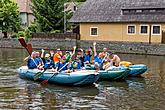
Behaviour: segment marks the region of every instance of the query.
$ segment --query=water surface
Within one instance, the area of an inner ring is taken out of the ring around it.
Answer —
[[[6,109],[8,110],[12,109],[17,110],[43,110],[48,109],[46,110],[63,109],[105,109],[110,110],[108,109],[115,110],[164,110],[165,106],[164,102],[165,102],[165,56],[153,56],[141,55],[123,54],[119,54],[120,58],[124,60],[130,61],[135,64],[143,63],[147,65],[149,69],[143,77],[133,78],[129,78],[123,81],[117,82],[113,81],[107,81],[97,82],[95,85],[86,87],[71,87],[54,85],[50,84],[47,86],[43,86],[38,82],[29,81],[29,80],[20,79],[15,69],[27,63],[22,60],[28,55],[25,49],[8,49],[0,48],[0,109]]]

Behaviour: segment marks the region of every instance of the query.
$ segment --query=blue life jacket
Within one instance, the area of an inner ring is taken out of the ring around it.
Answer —
[[[66,63],[65,61],[65,63],[59,62],[58,61],[57,66],[59,71]],[[68,70],[67,69],[67,65],[61,70],[62,71]]]
[[[37,68],[38,61],[35,57],[35,59],[33,59],[30,57],[27,62],[27,65],[29,69],[32,69]]]
[[[84,54],[84,62],[89,61],[90,63],[90,55],[88,55]]]
[[[94,62],[99,64],[100,70],[102,68],[103,64],[103,60],[96,55],[95,57],[94,55]]]
[[[46,69],[50,68],[50,69],[55,67],[55,65],[53,61],[51,60],[44,59],[44,68]]]
[[[41,58],[39,57],[35,58],[37,59],[37,62],[38,64],[43,62]]]
[[[73,62],[72,67],[72,69],[81,69],[82,62],[80,60],[79,62]],[[73,66],[75,63],[77,63],[76,68]]]

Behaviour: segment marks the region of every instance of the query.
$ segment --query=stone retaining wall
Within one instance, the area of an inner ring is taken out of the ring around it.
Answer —
[[[121,42],[116,42],[102,41],[98,41],[97,44],[97,50],[99,51],[103,49],[101,48],[107,47],[109,51],[113,52],[122,53],[128,53],[141,54],[158,55],[165,55],[165,44],[157,44],[139,43]],[[63,50],[69,49],[76,45],[78,47],[82,47],[80,48],[86,49],[91,46],[92,46],[93,42],[94,41],[86,41],[71,39],[44,39],[34,38],[30,40],[29,39],[29,43],[32,43],[33,47],[34,48],[42,49],[40,48],[48,49],[55,49],[60,48]],[[17,39],[6,39],[0,38],[0,47],[5,48],[22,48],[22,47],[18,41]]]

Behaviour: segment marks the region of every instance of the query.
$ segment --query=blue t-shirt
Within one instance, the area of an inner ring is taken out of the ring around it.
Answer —
[[[84,54],[84,62],[89,61],[90,63],[90,55],[88,55]]]
[[[96,55],[94,58],[94,62],[96,63],[97,62],[100,66],[102,63],[102,59],[100,58]]]
[[[33,59],[30,57],[27,62],[27,65],[29,69],[32,69],[37,68],[38,61],[35,57],[35,59]]]

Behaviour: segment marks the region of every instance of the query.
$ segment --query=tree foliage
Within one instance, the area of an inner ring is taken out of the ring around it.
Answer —
[[[16,3],[10,0],[0,0],[0,25],[1,29],[4,34],[5,39],[7,36],[7,32],[14,32],[12,31],[16,32],[20,27],[20,23],[19,12],[18,7]]]
[[[61,30],[62,32],[63,28],[64,20],[63,21],[64,17],[64,11],[63,13],[64,7],[64,3],[68,1],[69,0],[33,0],[32,3],[32,10],[34,15],[36,19],[37,27],[42,32],[49,32],[55,30]]]
[[[87,0],[76,0],[76,2],[85,2]]]

